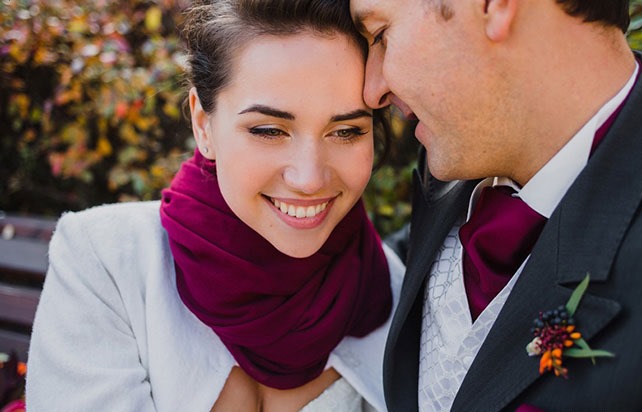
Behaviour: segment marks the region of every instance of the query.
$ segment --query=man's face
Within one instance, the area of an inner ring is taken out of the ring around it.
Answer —
[[[355,22],[370,44],[366,72],[364,97],[367,104],[374,108],[392,104],[398,106],[406,117],[419,119],[415,134],[417,138],[427,149],[429,167],[434,176],[444,180],[475,178],[490,175],[500,166],[496,150],[512,150],[505,145],[501,114],[506,114],[502,106],[509,103],[501,78],[493,64],[492,54],[487,53],[488,45],[483,26],[484,2],[465,0],[454,0],[444,4],[436,0],[351,0],[351,12]]]

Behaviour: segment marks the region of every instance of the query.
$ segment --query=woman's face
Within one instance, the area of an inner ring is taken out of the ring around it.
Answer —
[[[359,199],[369,179],[373,161],[373,131],[371,111],[363,102],[364,60],[356,45],[343,35],[327,37],[305,32],[283,37],[265,35],[253,40],[236,54],[231,82],[217,97],[215,111],[209,115],[203,112],[194,89],[189,93],[194,133],[200,148],[207,146],[209,152],[204,156],[216,160],[219,185],[224,199],[237,216],[283,253],[295,257],[306,257],[318,251],[335,227]]]

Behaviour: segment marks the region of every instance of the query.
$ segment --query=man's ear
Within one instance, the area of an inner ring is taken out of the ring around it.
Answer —
[[[518,0],[485,0],[486,30],[486,35],[491,41],[500,42],[505,40],[509,35],[515,18]]]
[[[208,123],[209,117],[202,107],[196,88],[192,87],[189,91],[189,96],[188,98],[191,116],[191,121],[192,129],[195,140],[200,152],[205,157],[212,160],[214,159],[214,154],[208,138],[209,122]]]

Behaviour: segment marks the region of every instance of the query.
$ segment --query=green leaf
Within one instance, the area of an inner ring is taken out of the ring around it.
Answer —
[[[602,350],[590,350],[592,349],[587,350],[585,349],[571,348],[567,349],[563,352],[564,356],[576,358],[584,358],[607,357],[615,357],[615,354],[608,351]]]
[[[583,349],[587,350],[591,350],[587,342],[582,338],[575,340],[575,344]]]
[[[596,363],[595,357],[613,357],[616,355],[608,351],[600,350],[592,350],[586,341],[582,338],[575,340],[575,344],[581,348],[579,349],[575,348],[571,348],[564,350],[564,355],[570,357],[590,357],[593,364],[595,365]]]
[[[569,300],[566,305],[566,308],[570,317],[574,316],[575,313],[583,295],[585,292],[588,286],[590,278],[590,275],[587,273],[586,277],[580,283],[573,292]]]

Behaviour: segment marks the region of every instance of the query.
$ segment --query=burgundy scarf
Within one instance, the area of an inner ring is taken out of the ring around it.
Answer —
[[[197,150],[194,157],[184,163],[169,188],[162,192],[161,221],[168,234],[175,265],[178,292],[183,302],[197,317],[217,334],[244,371],[258,382],[273,388],[288,389],[301,386],[319,376],[323,371],[330,353],[345,336],[363,337],[384,323],[389,315],[392,303],[388,265],[378,236],[367,216],[360,200],[338,225],[318,252],[307,258],[292,258],[280,252],[266,240],[236,217],[222,197],[217,181],[215,163],[203,158]]]

